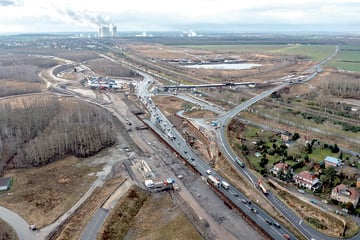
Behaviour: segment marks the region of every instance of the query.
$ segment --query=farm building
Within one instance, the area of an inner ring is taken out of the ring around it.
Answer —
[[[10,188],[11,178],[0,178],[0,191],[6,191]]]

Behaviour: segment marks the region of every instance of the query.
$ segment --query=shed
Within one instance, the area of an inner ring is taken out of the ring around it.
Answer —
[[[0,178],[0,191],[7,191],[10,187],[11,178]]]
[[[341,165],[341,160],[337,158],[329,156],[327,156],[324,160],[325,164],[325,168],[326,167],[330,166],[337,167]]]

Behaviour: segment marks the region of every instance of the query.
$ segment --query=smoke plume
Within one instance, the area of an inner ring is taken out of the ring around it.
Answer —
[[[57,9],[58,13],[64,17],[68,18],[77,23],[84,24],[86,24],[98,26],[103,25],[107,25],[111,24],[111,19],[109,18],[104,18],[104,17],[97,14],[90,14],[89,12],[83,11],[75,11],[71,9],[67,9],[61,10],[62,9]]]

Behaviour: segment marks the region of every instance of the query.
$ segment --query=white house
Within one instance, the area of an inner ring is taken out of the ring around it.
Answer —
[[[304,187],[308,189],[314,189],[315,185],[316,185],[321,182],[319,180],[315,175],[315,174],[308,171],[303,171],[294,176],[295,183],[300,187]]]

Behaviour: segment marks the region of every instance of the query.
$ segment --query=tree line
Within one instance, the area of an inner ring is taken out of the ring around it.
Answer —
[[[137,73],[134,71],[121,65],[121,64],[114,63],[108,60],[104,59],[94,59],[88,61],[88,64],[97,72],[104,75],[118,77],[136,77]]]
[[[67,155],[74,155],[78,157],[86,157],[94,154],[104,148],[113,145],[116,141],[115,123],[113,117],[110,113],[103,109],[84,102],[79,102],[68,99],[62,99],[52,96],[33,96],[21,98],[18,105],[7,103],[0,104],[0,175],[4,168],[18,168],[44,165]]]
[[[324,89],[328,90],[332,95],[341,97],[346,98],[353,98],[360,99],[360,75],[350,74],[333,73],[327,76],[326,77],[326,81],[322,81],[321,87]]]
[[[38,75],[41,69],[49,68],[58,64],[55,60],[51,60],[39,57],[17,54],[8,54],[4,55],[0,55],[0,79],[14,79],[29,82],[42,82]]]
[[[38,75],[41,70],[45,68],[49,68],[56,65],[58,63],[54,60],[51,60],[40,57],[30,55],[20,54],[4,54],[0,56],[0,78],[1,84],[0,93],[0,97],[23,94],[40,92],[41,88],[42,81]]]

